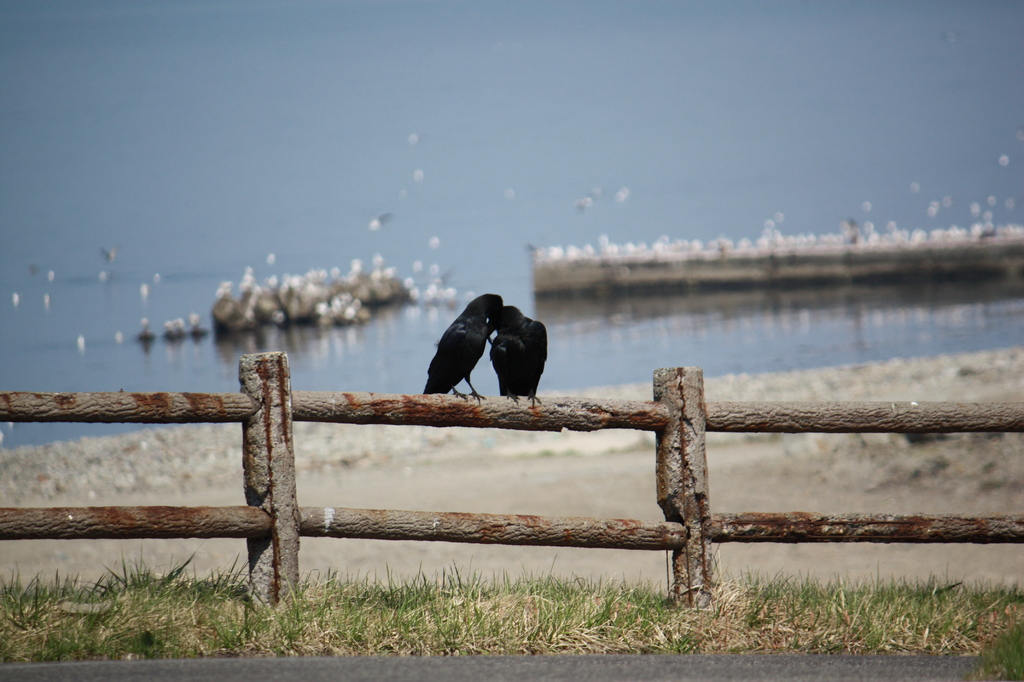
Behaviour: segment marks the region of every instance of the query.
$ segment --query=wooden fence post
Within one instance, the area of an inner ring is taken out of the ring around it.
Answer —
[[[698,608],[707,608],[711,602],[712,572],[711,523],[709,503],[705,438],[706,412],[702,369],[698,367],[657,369],[654,374],[654,399],[668,407],[669,421],[665,428],[657,432],[657,488],[658,500],[667,521],[681,523],[685,527],[686,539],[684,547],[673,551],[672,559],[673,573],[670,600]]]
[[[281,352],[244,355],[240,358],[239,377],[242,388],[258,405],[257,411],[243,422],[243,459],[245,498],[248,505],[260,508],[272,517],[271,536],[247,539],[251,594],[264,603],[276,604],[299,580],[298,553],[301,516],[297,501],[292,433],[290,377],[286,353]]]

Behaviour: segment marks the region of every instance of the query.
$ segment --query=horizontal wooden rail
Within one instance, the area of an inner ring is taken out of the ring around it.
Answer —
[[[301,529],[304,536],[398,540],[440,541],[463,543],[653,550],[677,549],[685,545],[684,528],[678,523],[578,517],[557,517],[447,512],[425,512],[336,508],[303,508]]]
[[[490,398],[479,401],[462,399],[454,396],[295,391],[293,395],[292,409],[294,420],[342,423],[480,427],[525,430],[562,430],[589,431],[612,428],[659,431],[669,422],[666,409],[660,402],[616,400],[591,401],[574,398],[547,397],[536,406],[503,398]],[[930,433],[957,432],[1024,432],[1024,403],[872,402],[708,402],[707,406],[707,430],[725,432],[826,432],[838,433],[871,432]]]
[[[508,398],[494,397],[478,401],[449,395],[412,395],[351,392],[347,393],[296,391],[292,395],[293,420],[337,423],[481,427],[517,430],[558,431],[565,429],[576,431],[593,431],[612,428],[656,431],[664,427],[668,420],[664,407],[657,402],[616,400],[591,401],[577,398],[545,397],[535,405],[526,400],[515,402]]]
[[[725,432],[766,432],[789,433],[809,432],[828,433],[877,432],[915,433],[990,432],[1024,432],[1024,402],[1008,403],[892,402],[712,402],[707,404],[707,430]]]
[[[300,530],[302,536],[394,540],[646,550],[676,550],[685,544],[684,528],[680,523],[595,518],[357,509],[333,507],[302,507]],[[712,542],[836,543],[865,542],[888,543],[1024,543],[1024,515],[995,515],[976,517],[959,515],[821,514],[797,513],[711,514],[709,533]],[[97,539],[218,537],[253,538],[269,536],[271,525],[270,516],[259,508],[244,506],[226,507],[126,507],[0,508],[0,540],[27,539]]]
[[[791,513],[763,513],[717,514],[712,516],[710,534],[713,542],[745,542],[806,543],[835,542],[924,543],[1024,543],[1024,515],[1002,515],[982,516],[950,515],[844,514],[817,514],[795,512]]]
[[[0,392],[0,421],[29,422],[159,423],[179,423],[202,422],[212,423],[241,422],[256,411],[257,405],[244,393],[182,393],[166,392],[144,393],[113,392],[47,393],[27,392]]]
[[[370,393],[296,391],[292,393],[293,418],[297,421],[373,424],[480,427],[546,431],[592,431],[610,428],[658,431],[665,427],[668,419],[665,407],[655,401],[595,400],[549,397],[534,406],[500,397],[478,401],[443,395],[413,395]],[[986,432],[1024,432],[1024,403],[874,402],[708,402],[707,406],[707,430],[722,432],[812,432],[835,433],[870,432],[923,433]],[[242,422],[256,411],[255,403],[244,393],[133,393],[119,392],[63,393],[0,392],[0,421],[29,422],[116,422],[149,423]]]
[[[394,540],[423,540],[468,543],[652,550],[675,549],[683,545],[682,526],[673,523],[575,517],[549,517],[533,516],[304,507],[301,512],[300,532],[302,536]],[[29,539],[95,539],[219,537],[267,537],[271,530],[271,515],[255,507],[238,506],[234,507],[91,507],[69,508],[0,508],[0,540]]]
[[[271,527],[271,517],[259,508],[247,506],[209,507],[142,506],[129,507],[110,506],[100,507],[6,508],[0,508],[0,540],[27,539],[100,539],[175,538],[213,538],[217,537],[244,538],[269,535]]]

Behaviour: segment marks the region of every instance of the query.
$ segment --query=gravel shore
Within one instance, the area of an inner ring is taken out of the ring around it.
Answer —
[[[657,519],[660,515],[653,496],[653,434],[625,431],[590,434],[517,432],[487,429],[367,426],[296,423],[294,437],[301,504],[452,511],[482,511]],[[912,441],[894,434],[785,436],[708,434],[713,511],[797,511],[849,511],[1019,513],[1024,507],[1024,443],[1020,434],[953,436]],[[0,451],[0,506],[61,506],[130,504],[241,504],[241,433],[238,424],[156,427],[114,436]],[[784,373],[716,377],[705,380],[707,400],[862,400],[986,402],[1024,400],[1024,346],[991,351]],[[0,541],[0,574],[48,571],[94,573],[110,555],[144,556],[150,565],[168,558],[149,554],[162,543],[179,558],[198,542],[207,558],[196,565],[221,568],[239,554],[238,542],[219,550],[221,541],[149,541],[145,552],[128,541]],[[415,572],[424,560],[463,561],[465,556],[424,546],[452,548],[445,543],[385,543],[346,540],[345,570],[361,573],[396,567]],[[730,571],[793,569],[793,558],[778,553],[808,554],[810,546],[723,546],[721,560]],[[525,558],[546,548],[485,548],[497,558],[480,560],[480,547],[469,558],[479,570],[519,564],[522,571],[549,571]],[[1003,558],[985,558],[981,579],[1024,581],[1024,554],[1015,547]],[[650,383],[556,392],[595,398],[650,399]],[[303,541],[303,570],[337,565],[337,544],[319,554],[306,548],[333,541]],[[598,574],[631,577],[634,569],[592,559],[588,563]],[[502,479],[523,478],[527,486],[504,495]],[[635,571],[635,575],[658,577],[660,558]],[[846,571],[852,560],[845,558],[837,565],[810,562],[825,571]],[[584,572],[581,566],[562,558],[559,564],[572,575]],[[818,547],[818,556],[849,552],[849,547]],[[953,547],[920,547],[948,560]],[[635,490],[616,498],[635,474]],[[405,548],[402,559],[391,548],[416,544],[415,551]],[[968,565],[979,560],[977,553],[964,555]]]

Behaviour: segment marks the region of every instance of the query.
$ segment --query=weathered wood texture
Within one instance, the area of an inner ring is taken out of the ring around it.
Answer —
[[[715,542],[765,542],[788,543],[827,542],[974,543],[1024,543],[1024,515],[1000,515],[976,517],[961,515],[840,514],[830,515],[797,512],[793,513],[749,513],[712,515],[711,534]]]
[[[0,540],[29,539],[84,539],[107,538],[122,539],[145,538],[246,538],[269,535],[272,520],[265,512],[253,507],[244,506],[222,507],[188,507],[142,506],[138,507],[106,507],[0,508]]]
[[[559,517],[446,512],[429,512],[303,507],[302,534],[306,536],[402,540],[442,541],[464,543],[601,548],[636,550],[664,550],[682,547],[684,542],[682,525],[675,523],[577,517]]]
[[[673,581],[669,592],[673,600],[698,608],[710,606],[712,583],[712,554],[709,534],[710,518],[705,437],[706,415],[702,369],[692,368],[658,369],[654,375],[654,396],[668,412],[669,420],[665,428],[657,432],[656,464],[657,482],[657,499],[667,521],[682,524],[685,530],[685,542],[682,548],[673,550]]]
[[[873,432],[922,433],[983,432],[1024,432],[1024,403],[876,402],[718,402],[708,404],[708,430],[734,432],[808,432],[831,433]]]
[[[297,421],[311,421],[345,423],[477,427],[559,431],[563,428],[578,431],[618,428],[657,431],[668,422],[664,409],[656,401],[586,400],[568,397],[548,397],[535,406],[498,397],[475,401],[452,396],[294,391],[292,395],[293,418]],[[1024,432],[1024,403],[874,402],[707,402],[707,431],[741,432],[893,432],[916,433],[971,432]],[[60,393],[0,392],[0,421],[25,422],[118,422],[145,423],[242,422],[258,408],[245,393]]]
[[[578,547],[643,550],[676,550],[685,546],[686,530],[681,523],[574,517],[550,517],[448,512],[424,512],[341,508],[302,507],[300,531],[302,536],[514,545]],[[990,515],[986,516],[940,515],[765,513],[711,514],[708,535],[713,542],[973,543],[978,544],[1024,543],[1024,515]],[[247,538],[270,537],[272,517],[258,508],[246,506],[212,507],[121,507],[0,508],[0,540],[30,539]]]
[[[22,392],[0,392],[0,421],[29,422],[161,423],[220,422],[240,422],[256,411],[256,406],[248,396],[238,393],[180,393],[166,392],[144,393],[108,392],[52,393]]]
[[[239,374],[243,390],[261,407],[243,423],[243,466],[245,499],[249,505],[263,510],[272,517],[271,536],[264,538],[251,538],[247,541],[251,589],[258,598],[274,605],[300,580],[298,559],[300,514],[297,501],[292,434],[291,393],[287,356],[282,352],[241,356]]]
[[[527,401],[514,402],[505,397],[493,397],[480,400],[460,398],[452,395],[410,395],[371,393],[347,393],[296,391],[293,395],[293,418],[298,421],[308,421],[365,424],[421,425],[440,427],[454,426],[557,431],[564,429],[576,431],[592,431],[613,428],[656,431],[666,423],[667,418],[661,406],[653,402],[617,400],[594,401],[563,397],[545,397],[534,406]]]

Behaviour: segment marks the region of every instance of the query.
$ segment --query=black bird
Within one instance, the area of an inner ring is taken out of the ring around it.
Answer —
[[[536,392],[547,359],[547,336],[544,324],[524,316],[520,310],[513,306],[506,306],[501,310],[500,325],[490,351],[490,359],[498,377],[500,394],[518,401],[518,396],[527,396],[535,406],[537,401]]]
[[[499,295],[485,294],[471,301],[466,308],[445,331],[437,345],[437,350],[429,366],[424,394],[452,392],[461,397],[467,397],[454,387],[464,379],[470,387],[472,397],[481,398],[470,382],[470,375],[483,353],[491,333],[498,328],[503,301]]]

